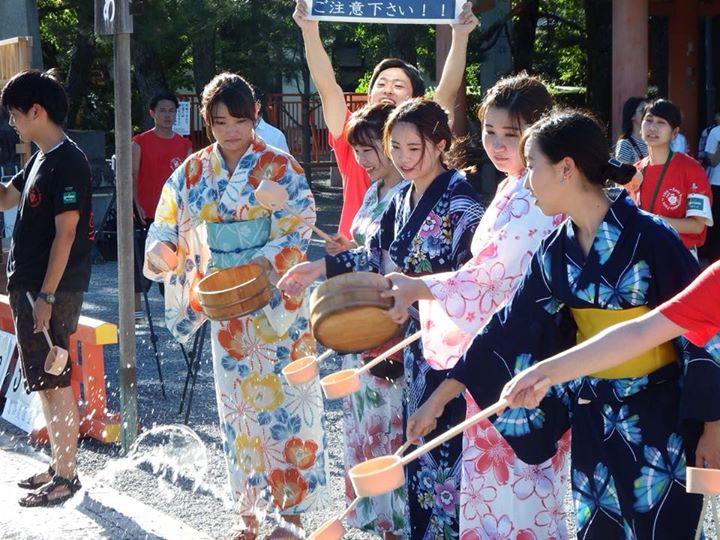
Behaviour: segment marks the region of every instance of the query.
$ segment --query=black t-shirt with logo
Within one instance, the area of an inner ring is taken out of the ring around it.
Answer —
[[[86,291],[89,285],[91,264],[91,249],[94,236],[92,209],[91,174],[89,164],[85,155],[73,141],[67,139],[46,154],[38,152],[31,157],[25,168],[12,179],[12,184],[21,194],[12,240],[7,269],[9,290],[40,290],[47,270],[51,248],[56,233],[55,216],[68,211],[78,211],[80,215],[74,241],[66,267],[57,289],[59,291]]]

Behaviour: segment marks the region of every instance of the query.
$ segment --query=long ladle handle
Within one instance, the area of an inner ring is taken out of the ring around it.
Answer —
[[[508,406],[508,401],[504,399],[500,399],[492,405],[480,411],[447,431],[421,446],[401,459],[400,462],[403,466],[408,464],[418,457],[424,454],[459,434],[480,421],[485,419],[495,414],[504,409]],[[548,378],[545,377],[532,386],[534,390],[538,390],[549,383]]]
[[[50,349],[54,348],[53,347],[53,344],[48,332],[46,328],[44,327],[43,326],[42,331],[45,337],[47,343]],[[28,291],[26,291],[26,296],[32,308],[34,309],[35,305],[34,299],[32,297],[31,293]]]
[[[428,452],[469,428],[479,422],[495,414],[499,411],[507,407],[508,403],[504,398],[496,402],[492,405],[482,410],[421,446],[401,459],[399,464],[406,465],[418,457]]]
[[[391,347],[374,359],[366,364],[357,371],[357,376],[367,371],[381,362],[393,354],[401,350],[421,337],[423,331],[417,331],[417,332]]]
[[[314,231],[324,240],[327,242],[335,242],[329,235],[307,220],[307,219],[297,212],[293,210],[285,203],[282,207],[288,212],[299,219]]]
[[[362,498],[363,497],[356,497],[346,509],[340,517],[341,520],[347,517],[352,510],[354,509]],[[399,447],[393,455],[397,456],[401,456],[409,447],[416,443],[413,441],[406,441],[403,445]]]
[[[324,360],[328,358],[333,355],[335,351],[331,349],[328,349],[316,358],[316,362],[319,362]]]

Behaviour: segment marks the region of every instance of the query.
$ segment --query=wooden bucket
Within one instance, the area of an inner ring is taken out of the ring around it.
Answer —
[[[380,298],[380,291],[388,289],[389,284],[387,279],[381,275],[369,272],[353,272],[334,277],[319,285],[312,294],[310,300],[310,319],[314,338],[326,347],[340,353],[357,353],[377,347],[399,334],[401,327],[389,317],[387,310],[393,306],[393,298]]]
[[[211,319],[221,321],[233,319],[247,315],[262,308],[270,302],[272,292],[268,278],[264,271],[258,265],[248,264],[220,270],[205,277],[198,282],[196,290],[198,302],[206,316]]]

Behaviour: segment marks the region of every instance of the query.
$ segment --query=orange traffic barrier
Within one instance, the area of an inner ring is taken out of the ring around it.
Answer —
[[[80,436],[93,438],[105,443],[113,443],[118,441],[120,436],[120,415],[107,410],[103,350],[103,346],[118,343],[118,334],[116,325],[88,317],[81,316],[75,333],[70,337],[69,350],[71,365],[71,385],[80,408]],[[0,295],[0,329],[14,334],[14,326],[7,295]],[[37,444],[45,444],[48,440],[46,427],[30,433],[30,439]]]

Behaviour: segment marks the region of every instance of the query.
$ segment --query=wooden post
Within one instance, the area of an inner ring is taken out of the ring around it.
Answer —
[[[131,149],[132,128],[131,123],[130,44],[130,35],[133,31],[129,0],[95,0],[95,30],[98,34],[113,35],[114,63],[114,98],[117,207],[118,279],[119,297],[123,299],[132,298],[134,293],[134,242]],[[119,306],[120,361],[119,371],[121,410],[121,437],[122,452],[126,454],[137,435],[136,349],[134,319],[134,306],[132,302],[120,301]]]
[[[612,107],[611,115],[612,123],[612,139],[616,140],[621,130],[622,124],[622,108],[625,101],[631,96],[645,96],[647,92],[648,54],[648,0],[613,0],[612,31]]]
[[[674,0],[674,14],[669,17],[669,29],[668,33],[669,49],[668,98],[679,107],[683,114],[683,122],[680,129],[686,137],[692,153],[696,153],[698,134],[698,102],[699,94],[698,79],[699,63],[698,59],[699,35],[698,3],[693,0]]]

